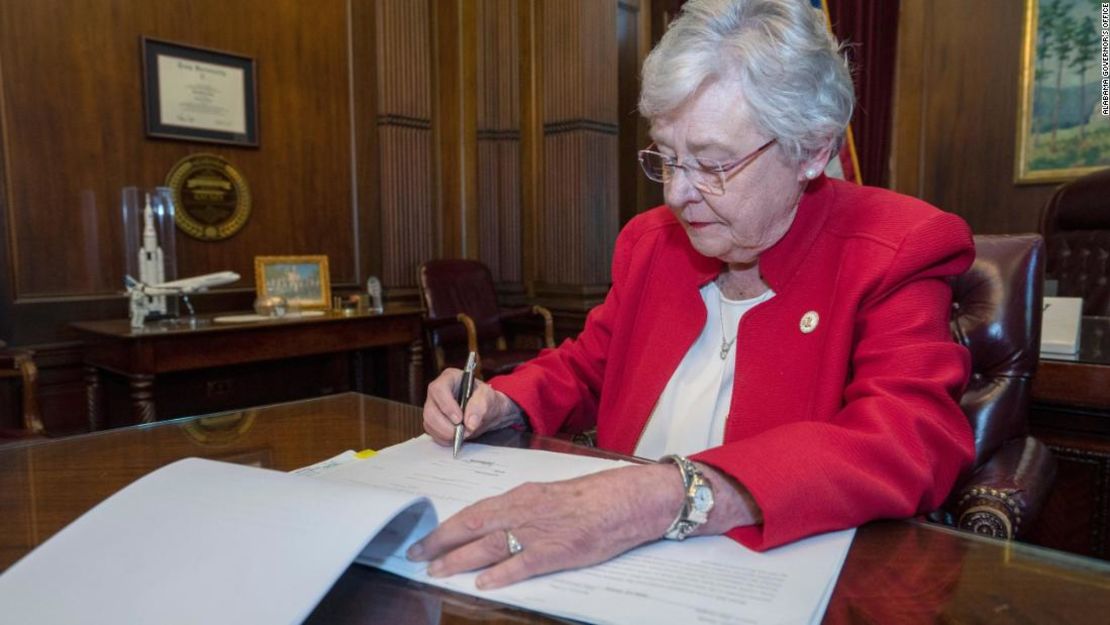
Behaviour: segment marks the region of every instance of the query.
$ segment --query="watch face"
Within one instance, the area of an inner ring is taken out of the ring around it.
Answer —
[[[713,497],[711,489],[707,487],[703,487],[701,488],[697,488],[694,494],[693,502],[694,508],[700,512],[706,512],[713,506]]]

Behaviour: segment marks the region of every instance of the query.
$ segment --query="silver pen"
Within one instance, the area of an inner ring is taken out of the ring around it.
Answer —
[[[464,423],[466,406],[473,392],[477,356],[476,352],[471,351],[468,356],[460,385],[457,392],[457,402],[460,407],[460,411],[463,416],[459,423],[455,425],[453,445],[453,457],[457,458],[458,454],[461,449],[465,433],[465,428]]]

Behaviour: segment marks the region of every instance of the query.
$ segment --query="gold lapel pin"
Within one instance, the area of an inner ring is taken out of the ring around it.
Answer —
[[[819,322],[819,316],[817,312],[812,310],[805,313],[802,317],[799,324],[800,331],[805,334],[813,332],[816,328]]]

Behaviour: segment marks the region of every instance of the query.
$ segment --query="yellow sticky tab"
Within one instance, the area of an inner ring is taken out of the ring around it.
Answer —
[[[372,449],[365,449],[360,451],[355,454],[358,459],[365,459],[376,455],[376,451]]]

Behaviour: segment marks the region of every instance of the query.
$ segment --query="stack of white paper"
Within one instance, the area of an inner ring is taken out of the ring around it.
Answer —
[[[1040,351],[1045,354],[1056,355],[1075,355],[1078,351],[1079,345],[1082,303],[1082,298],[1062,297],[1044,297]]]
[[[311,468],[314,478],[198,459],[181,460],[140,479],[93,509],[0,575],[0,610],[5,622],[47,624],[201,623],[270,624],[302,622],[352,561],[373,565],[412,579],[546,613],[598,623],[819,623],[855,530],[815,537],[766,553],[754,553],[722,536],[649,544],[598,566],[544,576],[493,592],[477,591],[473,572],[446,579],[429,579],[422,565],[405,560],[404,550],[436,525],[429,498],[444,516],[523,482],[565,479],[626,464],[595,458],[468,444],[458,459],[423,436],[360,461],[347,454]]]
[[[0,575],[0,618],[4,623],[44,625],[213,624],[269,625],[302,622],[374,535],[400,511],[411,509],[427,518],[427,527],[434,527],[434,513],[426,500],[392,491],[373,492],[365,487],[196,458],[181,460],[141,478],[79,518]]]

